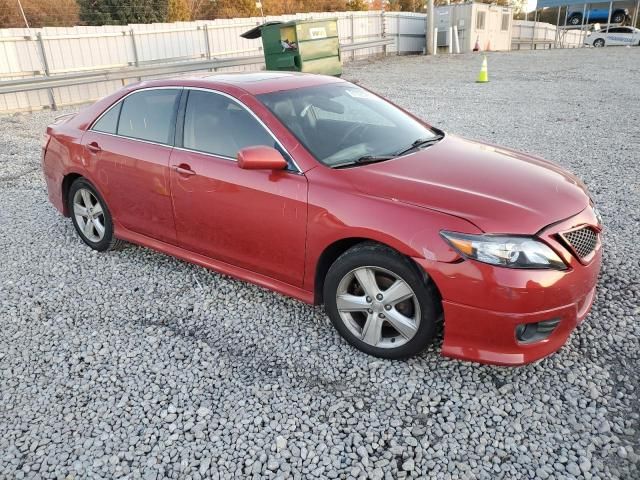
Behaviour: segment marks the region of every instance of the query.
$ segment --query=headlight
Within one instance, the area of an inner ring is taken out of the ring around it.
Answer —
[[[555,269],[562,270],[566,269],[566,265],[554,251],[544,243],[531,237],[487,235],[474,235],[443,231],[441,234],[455,250],[465,257],[485,263],[511,268]]]

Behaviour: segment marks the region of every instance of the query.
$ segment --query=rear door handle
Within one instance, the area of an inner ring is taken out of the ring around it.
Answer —
[[[98,143],[94,141],[88,144],[87,145],[88,150],[94,153],[98,153],[102,150]]]
[[[191,176],[196,174],[196,172],[192,170],[190,166],[186,164],[182,164],[178,165],[173,165],[173,170],[179,174],[187,176]]]

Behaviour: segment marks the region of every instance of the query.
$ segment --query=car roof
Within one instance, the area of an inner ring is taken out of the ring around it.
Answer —
[[[200,74],[195,74],[167,79],[143,82],[145,88],[156,86],[187,86],[216,89],[226,86],[232,86],[243,90],[252,95],[256,95],[278,91],[295,89],[326,84],[346,82],[336,77],[292,72],[284,72],[262,71],[263,72]]]

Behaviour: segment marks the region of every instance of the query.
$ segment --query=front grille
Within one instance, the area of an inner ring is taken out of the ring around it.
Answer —
[[[589,227],[586,227],[561,234],[577,256],[581,259],[586,257],[592,253],[595,249],[597,244],[597,232]]]

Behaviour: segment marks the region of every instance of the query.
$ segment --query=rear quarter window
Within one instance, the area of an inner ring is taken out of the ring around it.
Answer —
[[[122,102],[120,102],[112,107],[98,119],[98,121],[93,125],[92,130],[105,133],[114,134],[116,133],[117,129],[118,120],[122,104]]]

